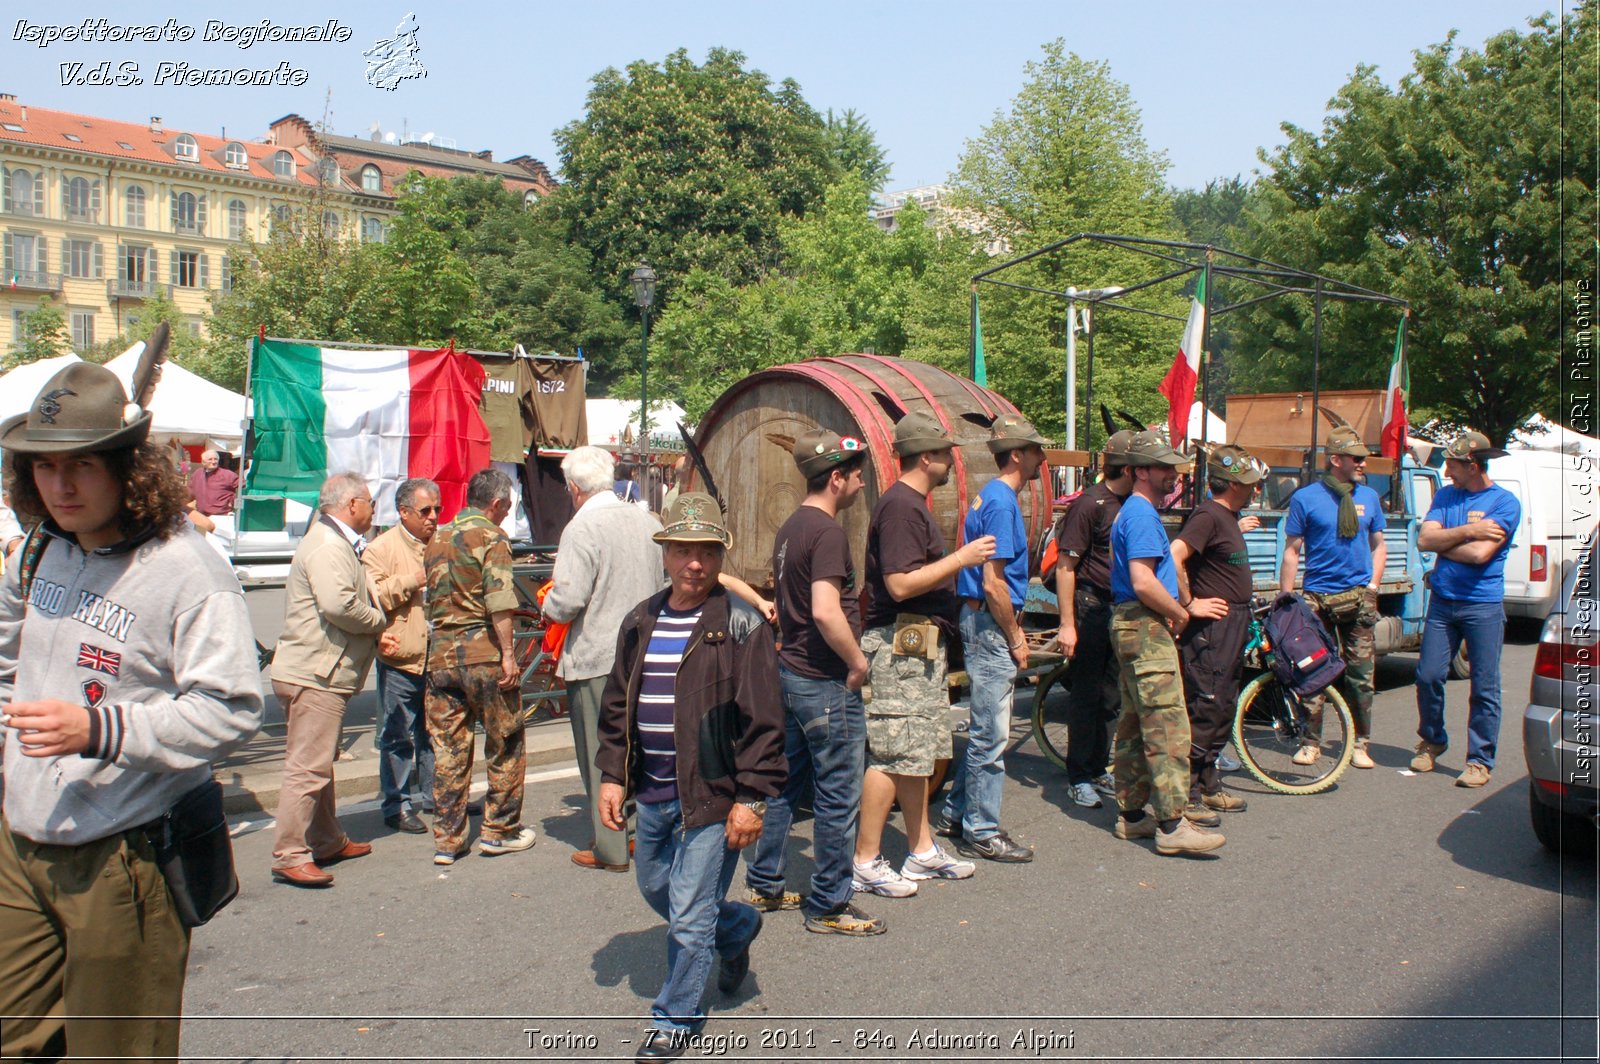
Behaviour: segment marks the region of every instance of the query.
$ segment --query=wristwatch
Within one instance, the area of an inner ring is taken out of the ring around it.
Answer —
[[[767,804],[765,800],[741,800],[738,804],[742,805],[750,810],[759,817],[764,817],[767,808]]]

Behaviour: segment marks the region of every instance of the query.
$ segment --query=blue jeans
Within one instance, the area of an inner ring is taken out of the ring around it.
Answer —
[[[957,760],[944,815],[960,825],[969,840],[980,841],[999,834],[1003,786],[1005,774],[1003,755],[1009,737],[1015,682],[1019,669],[1010,653],[1008,638],[988,610],[975,610],[964,604],[959,618],[971,692],[968,740],[964,758]]]
[[[809,779],[814,785],[814,871],[804,909],[808,915],[819,916],[837,911],[852,900],[852,864],[859,819],[865,763],[865,718],[862,697],[839,681],[802,676],[780,666],[779,673],[785,712],[785,752],[789,768],[788,780],[781,794],[768,801],[762,834],[749,861],[746,884],[763,895],[776,896],[784,890],[787,840],[795,804]]]
[[[1416,686],[1419,717],[1418,735],[1425,741],[1442,746],[1449,745],[1445,724],[1445,687],[1449,665],[1464,640],[1471,671],[1469,706],[1467,760],[1493,769],[1502,708],[1500,667],[1506,616],[1502,602],[1472,602],[1448,599],[1433,593],[1428,607],[1416,676]]]
[[[725,900],[737,865],[738,852],[727,847],[724,821],[684,830],[678,800],[637,804],[635,868],[638,886],[648,906],[667,921],[668,971],[666,981],[651,1007],[653,1026],[666,1031],[693,1031],[705,1022],[703,999],[714,953],[730,959],[744,949],[757,932],[762,916],[752,905]]]
[[[420,804],[431,804],[433,797],[435,757],[427,729],[425,710],[425,676],[408,673],[379,662],[377,666],[379,778],[382,816],[389,817]],[[422,796],[419,804],[412,796],[413,791]]]

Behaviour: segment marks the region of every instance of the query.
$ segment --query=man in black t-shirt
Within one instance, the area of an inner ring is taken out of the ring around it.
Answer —
[[[806,928],[815,932],[865,936],[883,932],[885,924],[852,906],[852,858],[859,819],[865,756],[865,729],[861,691],[869,665],[857,641],[860,630],[859,593],[848,541],[837,515],[857,501],[862,490],[867,451],[860,440],[819,430],[799,438],[793,456],[807,483],[807,497],[775,537],[773,564],[780,635],[779,680],[784,704],[789,781],[781,795],[767,804],[762,837],[747,869],[748,901],[764,911],[802,907],[799,895],[785,891],[786,842],[795,803],[808,778],[814,786],[814,873],[804,902]]]
[[[1241,448],[1221,445],[1212,451],[1207,465],[1211,497],[1197,507],[1171,546],[1180,585],[1180,603],[1190,611],[1191,619],[1178,640],[1191,734],[1189,803],[1183,815],[1204,827],[1220,824],[1219,811],[1244,811],[1246,800],[1222,790],[1216,760],[1229,738],[1239,690],[1243,651],[1249,625],[1253,581],[1243,533],[1259,525],[1258,517],[1239,518],[1240,511],[1254,498],[1263,474],[1255,461]]]
[[[948,430],[929,414],[910,413],[896,424],[895,443],[901,478],[880,496],[869,525],[865,565],[867,593],[862,649],[869,661],[871,697],[866,706],[867,762],[853,872],[855,890],[899,898],[915,894],[918,880],[970,878],[976,866],[952,856],[935,843],[928,819],[929,782],[939,760],[952,758],[946,646],[957,631],[959,601],[954,593],[957,572],[984,563],[995,551],[995,536],[983,536],[946,555],[944,536],[928,507],[931,492],[949,481],[956,456]],[[904,814],[908,856],[898,873],[880,852],[883,830],[896,797]]]
[[[1056,530],[1058,557],[1055,572],[1061,624],[1056,643],[1070,664],[1067,672],[1068,703],[1067,712],[1068,734],[1067,774],[1073,800],[1081,807],[1101,808],[1101,796],[1115,798],[1115,786],[1106,770],[1110,755],[1110,728],[1120,712],[1117,661],[1110,644],[1111,593],[1109,556],[1111,529],[1123,502],[1132,489],[1132,477],[1124,461],[1134,433],[1123,429],[1111,435],[1101,456],[1102,479],[1081,493],[1065,512]]]

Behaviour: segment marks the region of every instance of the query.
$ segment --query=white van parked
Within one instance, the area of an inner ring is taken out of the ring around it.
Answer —
[[[1488,477],[1515,495],[1522,505],[1522,522],[1506,562],[1504,576],[1506,614],[1544,619],[1556,600],[1566,575],[1577,562],[1582,541],[1600,513],[1596,492],[1600,485],[1600,465],[1593,456],[1549,450],[1517,449],[1502,457],[1489,460]]]

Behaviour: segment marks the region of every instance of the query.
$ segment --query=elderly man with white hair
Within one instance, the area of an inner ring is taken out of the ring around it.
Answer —
[[[550,591],[543,605],[546,619],[571,624],[557,672],[565,682],[577,760],[581,768],[593,831],[592,847],[573,853],[572,862],[580,867],[622,872],[629,868],[627,831],[607,828],[600,820],[597,802],[599,778],[595,763],[601,696],[614,661],[617,635],[625,614],[664,587],[662,548],[652,537],[662,529],[658,520],[638,507],[622,501],[614,490],[615,458],[601,447],[583,446],[572,450],[560,463],[576,512],[560,537]]]

